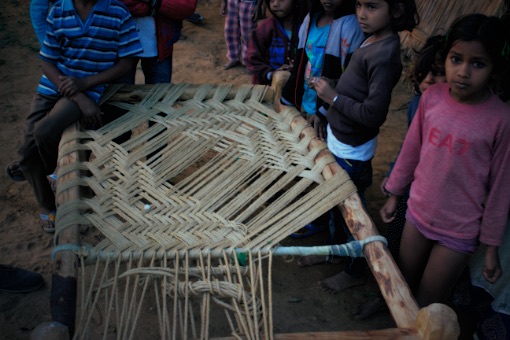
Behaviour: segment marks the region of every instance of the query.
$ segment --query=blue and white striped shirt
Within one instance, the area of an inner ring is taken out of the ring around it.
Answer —
[[[83,22],[75,10],[72,0],[60,0],[54,4],[47,18],[49,28],[39,55],[41,59],[54,64],[64,75],[82,78],[97,74],[112,67],[121,58],[132,56],[142,51],[142,47],[134,23],[128,10],[123,4],[116,0],[99,0],[93,8],[85,22]],[[40,81],[37,91],[42,94],[49,95],[59,95],[58,89],[44,74]],[[105,89],[106,83],[84,91],[97,102]]]

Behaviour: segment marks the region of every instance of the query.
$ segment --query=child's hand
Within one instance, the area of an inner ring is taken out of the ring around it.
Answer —
[[[500,265],[498,251],[498,247],[494,246],[487,246],[485,254],[483,274],[484,278],[490,283],[495,283],[499,279],[502,274],[502,270]]]
[[[82,123],[85,128],[97,128],[103,125],[101,115],[103,114],[95,102],[82,92],[80,92],[72,97],[71,99],[76,102],[80,109],[82,114]]]
[[[335,97],[337,94],[334,88],[330,85],[328,80],[327,79],[319,78],[319,79],[309,83],[310,88],[314,88],[317,94],[322,100],[330,105],[333,105],[333,101]]]
[[[220,10],[220,14],[223,16],[227,15],[227,0],[222,0],[221,3]]]
[[[387,194],[387,193],[384,188],[389,178],[390,177],[384,177],[379,187],[383,195],[386,196]]]
[[[395,218],[396,214],[396,210],[399,196],[393,195],[391,195],[383,206],[380,211],[380,215],[384,223],[388,223],[392,222]]]
[[[277,69],[274,71],[291,71],[292,69],[292,65],[284,64],[282,65]]]
[[[279,100],[276,100],[274,104],[273,105],[273,109],[274,107],[275,111],[279,113],[280,112],[288,107],[292,107],[293,106],[288,106],[284,104]]]
[[[289,71],[293,68],[294,64],[294,59],[287,58],[288,63]]]
[[[80,92],[84,91],[87,87],[86,82],[82,79],[77,78],[68,76],[59,76],[60,83],[58,88],[60,93],[64,96],[69,98]]]
[[[316,114],[312,115],[308,115],[307,120],[308,126],[312,126],[315,130],[316,135],[319,140],[324,141],[326,137],[326,127],[324,123]]]

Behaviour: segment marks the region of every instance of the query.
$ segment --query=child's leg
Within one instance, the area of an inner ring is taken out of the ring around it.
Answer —
[[[322,281],[322,286],[326,291],[334,293],[340,292],[349,288],[363,284],[365,281],[365,272],[367,265],[365,258],[352,258],[348,257],[345,262],[345,266],[344,270],[337,274]],[[335,156],[338,164],[347,172],[357,188],[361,199],[364,205],[366,204],[364,197],[364,192],[372,184],[372,171],[371,160],[365,161],[359,161],[340,158]],[[334,215],[338,215],[335,220],[339,230],[336,230],[337,233],[345,233],[348,241],[354,240],[341,214],[338,210]]]
[[[415,293],[417,289],[434,243],[435,242],[426,238],[408,221],[406,221],[402,235],[400,250],[399,264],[401,271],[411,290]]]
[[[26,119],[26,123],[24,133],[24,140],[22,145],[19,150],[20,159],[19,162],[20,167],[23,171],[25,177],[33,189],[37,200],[40,206],[48,211],[55,211],[54,195],[48,182],[46,176],[54,171],[54,168],[47,172],[41,161],[37,145],[34,136],[34,131],[38,123],[45,118],[48,112],[52,109],[56,102],[57,98],[53,99],[36,94],[33,99],[30,109],[30,113]]]
[[[392,256],[398,265],[399,258],[400,244],[404,227],[406,220],[407,202],[408,196],[407,194],[399,198],[399,199],[395,213],[395,219],[387,225],[385,238],[386,237],[388,244],[388,248]]]
[[[455,284],[457,280],[466,266],[469,259],[470,255],[450,249],[436,242],[433,247],[427,264],[421,280],[419,288],[416,297],[419,306],[426,306],[432,303],[438,303],[442,301],[446,295]]]
[[[249,42],[251,38],[252,32],[257,28],[257,23],[253,20],[253,16],[255,12],[256,5],[256,1],[245,1],[240,3],[239,14],[240,27],[241,49],[241,60],[244,65],[247,65],[246,56],[247,51]]]
[[[240,44],[240,40],[239,5],[239,0],[228,0],[227,7],[227,12],[225,20],[224,31],[225,39],[227,50],[227,59],[231,62],[239,62]]]
[[[76,122],[81,118],[81,111],[75,102],[62,96],[55,104],[49,113],[35,125],[34,134],[34,138],[45,169],[49,174],[56,168],[58,156],[58,149],[62,133],[67,127]]]
[[[76,103],[66,98],[61,98],[56,101],[54,99],[41,96],[38,95],[34,100],[31,113],[27,121],[27,125],[25,133],[25,141],[20,151],[22,156],[20,163],[26,178],[33,188],[37,200],[40,206],[47,212],[55,211],[55,197],[46,176],[52,173],[56,167],[58,155],[58,147],[60,140],[61,134],[66,127],[75,122],[81,117],[81,112]]]
[[[355,184],[363,204],[366,207],[365,191],[372,183],[373,172],[371,162],[371,160],[365,161],[361,161],[345,159],[335,157],[338,163],[349,175],[354,184]],[[346,263],[345,272],[351,276],[357,278],[364,277],[365,272],[367,265],[366,259],[362,257],[360,258],[355,258],[347,259]],[[339,213],[339,218],[335,219],[340,222],[344,232],[347,236],[347,241],[353,241],[354,239],[342,215]],[[342,232],[341,230],[336,232]]]
[[[171,83],[172,73],[172,55],[171,55],[165,59],[161,62],[158,61],[158,57],[144,58],[141,59],[141,64],[145,80],[145,84]]]

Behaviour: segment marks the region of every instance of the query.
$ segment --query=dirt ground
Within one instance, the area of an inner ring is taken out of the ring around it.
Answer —
[[[46,281],[44,288],[28,294],[14,294],[0,293],[0,337],[4,339],[26,339],[37,325],[50,320],[50,294],[52,263],[50,257],[53,241],[52,235],[43,232],[38,225],[38,207],[28,184],[11,182],[3,171],[0,180],[0,263],[16,266],[41,273]],[[322,265],[300,268],[295,260],[276,259],[273,268],[273,297],[275,328],[276,333],[316,331],[363,330],[395,327],[389,312],[381,312],[365,321],[357,321],[351,318],[351,310],[354,306],[375,296],[379,289],[370,275],[365,285],[334,295],[325,292],[316,284],[321,280],[338,272],[340,267],[336,265]],[[41,73],[37,56],[38,43],[29,20],[29,0],[0,0],[0,144],[3,150],[0,154],[0,170],[17,158],[17,149],[21,144],[25,118]],[[173,82],[202,83],[230,82],[235,84],[250,83],[251,78],[242,66],[226,71],[222,67],[226,60],[223,33],[223,17],[219,14],[220,0],[201,0],[197,9],[205,18],[205,25],[199,26],[184,21],[183,39],[175,45]],[[390,112],[380,135],[379,146],[374,162],[374,183],[367,194],[369,212],[379,227],[378,210],[384,202],[378,187],[390,160],[394,158],[405,132],[405,109],[412,93],[408,84],[401,82],[395,89]],[[325,235],[317,235],[299,240],[285,239],[286,244],[301,245],[320,244]]]

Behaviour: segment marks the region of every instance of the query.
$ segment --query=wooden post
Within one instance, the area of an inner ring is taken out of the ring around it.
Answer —
[[[271,88],[273,88],[274,89],[273,108],[276,112],[277,111],[279,110],[279,102],[283,88],[287,82],[289,78],[291,73],[288,71],[274,71],[273,74]]]
[[[457,316],[451,308],[445,305],[437,303],[435,303],[421,309],[418,314],[416,322],[416,326],[421,339],[433,340],[440,339],[458,339],[460,332]]]
[[[68,327],[70,337],[73,338],[75,324],[76,312],[77,290],[77,281],[79,265],[77,255],[71,251],[66,250],[57,252],[55,257],[52,278],[51,296],[50,301],[52,321],[62,324]],[[80,245],[79,225],[74,225],[55,235],[55,242],[56,246],[65,245]],[[79,196],[79,187],[76,186],[61,192],[59,191],[57,183],[57,208],[67,202],[75,201]],[[65,155],[61,156],[59,162],[59,166],[75,163],[79,157],[78,152],[76,151]],[[58,176],[58,183],[79,177],[79,169],[62,176]],[[79,128],[77,124],[73,124],[66,129],[63,134],[64,136],[75,131]],[[69,142],[67,146],[77,144],[76,139]]]
[[[406,282],[386,246],[380,242],[373,242],[366,245],[364,249],[364,255],[377,282],[383,296],[398,327],[406,329],[415,328],[418,311],[418,306]],[[356,193],[351,195],[338,206],[354,238],[358,240],[367,238],[373,236],[379,235],[377,228],[365,209],[358,194]],[[344,171],[336,162],[332,162],[323,171],[324,178],[328,179],[340,171]],[[292,130],[298,126],[303,126],[303,119],[295,109],[297,114],[291,125]],[[321,146],[324,142],[317,139],[312,139],[308,149]],[[302,132],[305,136],[316,135],[312,127],[304,128]],[[320,153],[317,158],[324,156]]]

